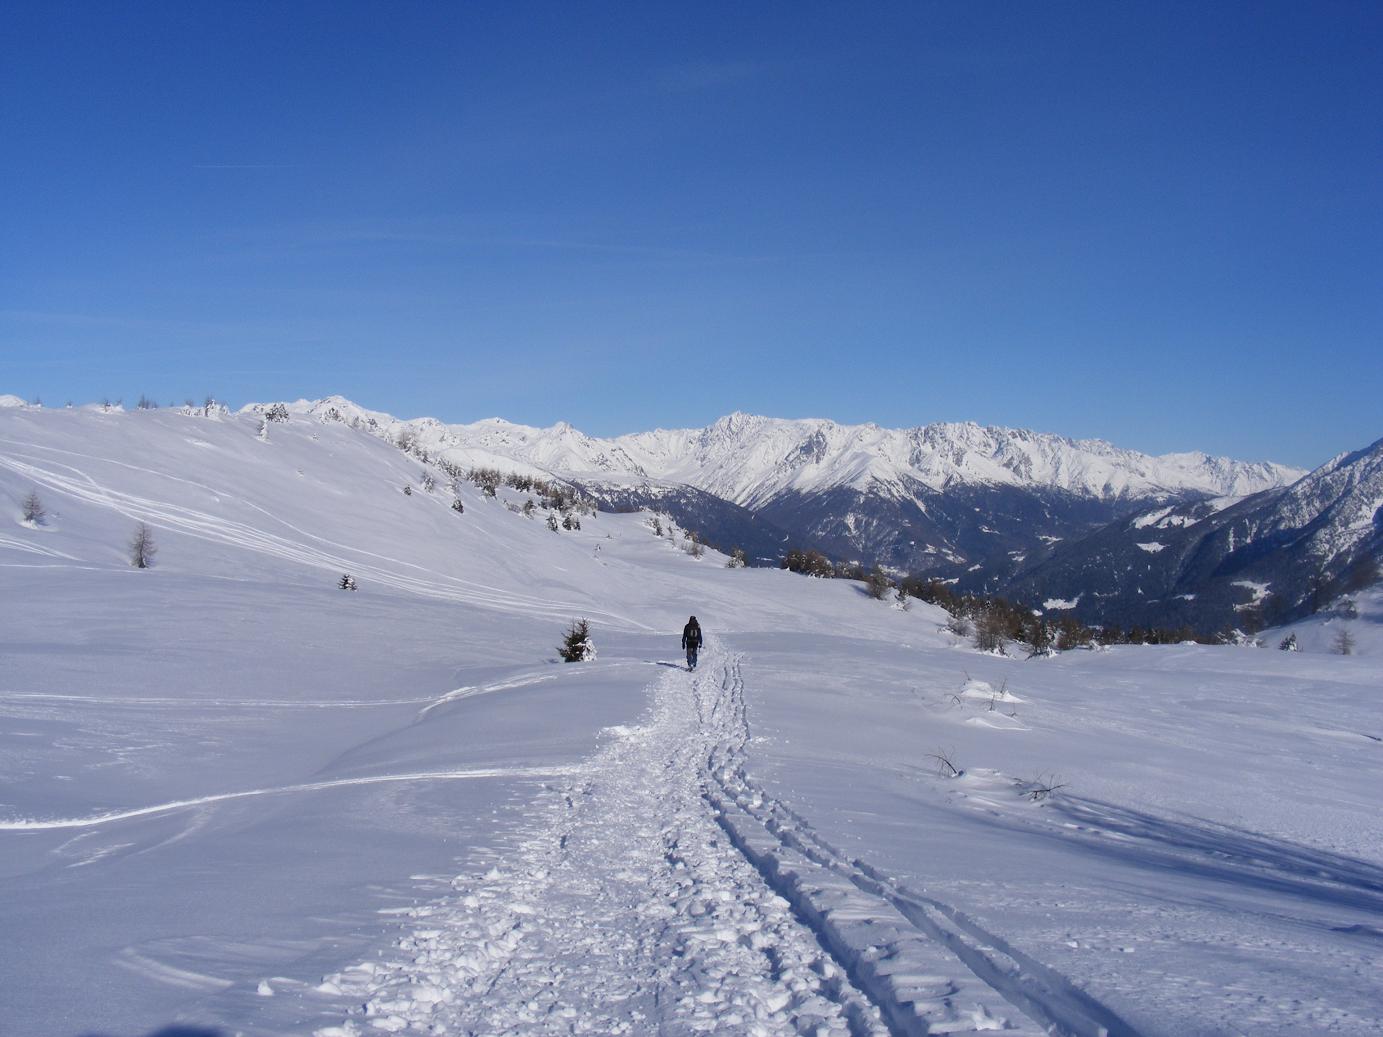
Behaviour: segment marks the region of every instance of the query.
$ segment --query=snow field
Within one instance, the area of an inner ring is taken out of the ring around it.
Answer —
[[[922,604],[905,613],[868,600],[857,586],[693,559],[634,516],[603,515],[561,535],[465,485],[463,517],[420,488],[418,462],[368,434],[295,419],[259,441],[254,418],[0,412],[0,504],[38,487],[49,514],[42,526],[0,525],[0,1032],[36,1037],[144,1034],[174,1022],[214,1027],[219,1037],[349,1033],[1021,1033],[1287,1037],[1383,1034],[1383,831],[1376,822],[1383,771],[1377,595],[1360,597],[1357,658],[1328,655],[1340,618],[1301,626],[1302,653],[1190,646],[1081,652],[1034,660],[978,655],[940,629],[946,617]],[[561,629],[580,614],[591,618],[600,661],[577,667],[550,662]],[[714,638],[695,676],[665,668],[690,611]],[[161,551],[155,570],[131,571],[123,547],[136,518],[153,525]],[[1067,787],[1035,803],[1031,781],[1046,774]],[[962,776],[940,776],[935,751],[949,750]],[[334,589],[345,569],[361,581],[355,595]]]

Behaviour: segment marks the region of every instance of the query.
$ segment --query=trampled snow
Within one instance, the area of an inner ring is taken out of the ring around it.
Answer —
[[[461,514],[440,472],[429,494],[420,463],[363,430],[298,414],[261,437],[259,417],[9,409],[0,414],[0,653],[0,1033],[129,1037],[179,1022],[229,1034],[510,1033],[1376,1034],[1383,1033],[1383,834],[1376,817],[1383,772],[1383,605],[1362,594],[1355,614],[1297,624],[1299,651],[1201,646],[1126,647],[1027,660],[974,653],[928,605],[895,610],[847,582],[728,568],[714,551],[697,560],[637,515],[582,516],[582,530],[557,532],[504,506],[528,495],[460,486]],[[554,651],[565,625],[583,615],[591,620],[599,661],[563,666]],[[686,674],[676,641],[689,612],[710,635],[698,672]],[[130,569],[125,545],[140,520],[155,531],[155,568]],[[45,520],[22,525],[19,502],[36,489]],[[1343,625],[1355,634],[1355,655],[1330,654]]]

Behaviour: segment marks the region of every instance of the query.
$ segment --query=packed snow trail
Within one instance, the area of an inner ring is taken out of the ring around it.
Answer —
[[[852,985],[840,966],[732,845],[702,793],[713,728],[699,723],[691,685],[714,681],[670,672],[656,684],[650,714],[640,727],[611,729],[612,741],[563,786],[551,786],[517,852],[488,873],[458,878],[447,902],[413,909],[418,926],[401,941],[398,960],[363,963],[328,978],[322,989],[337,990],[363,1005],[363,1018],[317,1031],[321,1037],[381,1030],[496,1035],[694,1033],[799,1034],[883,1037],[889,1032],[876,1007]]]
[[[453,881],[454,897],[410,910],[414,923],[393,957],[360,963],[326,979],[319,991],[346,996],[361,1006],[351,1019],[317,1030],[317,1037],[342,1037],[375,1031],[497,1035],[693,1033],[850,1035],[970,1034],[1001,1030],[1011,1034],[1130,1035],[1135,1031],[1057,976],[936,902],[917,899],[830,850],[799,823],[804,843],[779,822],[781,808],[747,782],[742,755],[748,736],[739,661],[710,646],[698,676],[670,672],[655,685],[649,717],[639,727],[610,729],[613,740],[561,786],[550,785],[516,851],[490,870]]]

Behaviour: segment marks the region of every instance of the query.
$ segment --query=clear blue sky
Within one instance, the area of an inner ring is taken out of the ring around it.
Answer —
[[[492,414],[539,425],[565,419],[596,435],[704,423],[732,410],[900,425],[967,419],[1109,440],[1149,452],[1191,449],[1311,465],[1383,434],[1383,4],[1363,3],[700,3],[11,3],[0,6],[0,390],[56,403],[148,393],[161,401],[213,393],[232,402],[342,393],[381,410],[464,422]]]

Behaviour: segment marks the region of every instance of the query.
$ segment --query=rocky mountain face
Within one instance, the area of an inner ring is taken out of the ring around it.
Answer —
[[[1005,591],[1024,600],[1054,603],[1083,619],[1118,617],[1120,622],[1204,627],[1229,621],[1242,627],[1272,625],[1304,616],[1377,579],[1379,558],[1383,558],[1383,443],[1383,439],[1366,448],[1337,458],[1288,487],[1266,490],[1242,499],[1214,499],[1154,509],[1114,523],[1079,541],[1057,544],[1005,585]]]
[[[1206,624],[1214,617],[1299,611],[1307,595],[1355,570],[1378,539],[1377,446],[1338,459],[1310,474],[1286,466],[1188,453],[1151,456],[1098,442],[1021,430],[946,422],[905,429],[731,414],[702,429],[660,430],[610,438],[593,438],[564,423],[541,429],[493,419],[453,426],[428,418],[404,421],[334,397],[286,405],[291,414],[351,424],[465,467],[491,467],[579,484],[606,510],[650,508],[666,512],[717,547],[741,546],[759,563],[771,563],[789,547],[818,548],[832,557],[948,580],[960,589],[999,592],[1094,620]]]

